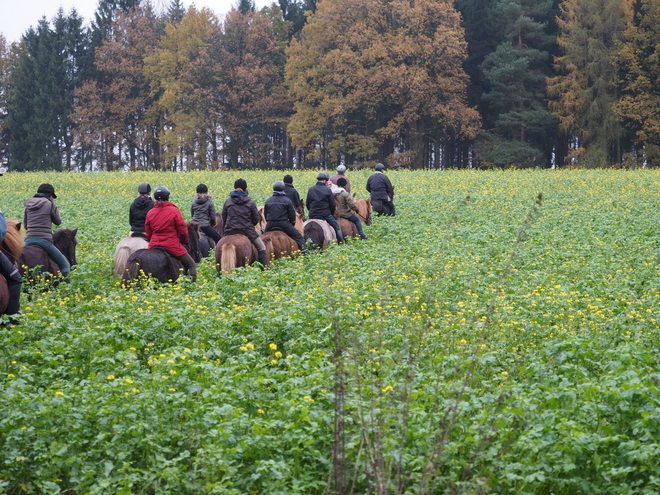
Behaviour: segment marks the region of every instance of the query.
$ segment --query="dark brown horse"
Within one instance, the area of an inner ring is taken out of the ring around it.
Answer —
[[[351,237],[359,237],[359,234],[357,228],[354,223],[347,219],[339,217],[337,220],[340,227],[342,231],[344,238]]]
[[[269,260],[279,259],[285,257],[294,257],[300,254],[300,250],[296,242],[290,237],[282,231],[274,230],[262,234],[261,237],[265,245]]]
[[[141,249],[134,252],[128,259],[125,270],[122,275],[122,284],[126,287],[130,286],[132,281],[140,279],[141,275],[155,278],[162,283],[177,281],[180,271],[184,268],[180,261],[169,254],[165,249],[157,248],[150,249]],[[188,224],[189,243],[184,245],[195,262],[198,263],[201,261],[201,255],[199,247],[199,223],[191,220]]]
[[[47,254],[42,248],[35,246],[25,246],[18,261],[18,266],[23,276],[27,271],[42,275],[47,273],[53,275],[60,273],[60,268]],[[62,254],[68,261],[71,266],[77,265],[76,254],[76,247],[78,243],[76,236],[79,229],[58,229],[53,232],[53,243]]]
[[[0,244],[0,251],[2,251],[12,264],[16,266],[19,258],[23,249],[23,242],[24,232],[21,228],[21,223],[12,219],[7,219],[7,232],[4,238]],[[0,315],[6,314],[10,299],[9,288],[6,280],[4,276],[0,274]]]
[[[247,266],[258,261],[258,254],[255,246],[247,236],[240,234],[234,234],[222,238],[216,246],[216,265],[219,275],[226,275],[230,274],[238,267]]]

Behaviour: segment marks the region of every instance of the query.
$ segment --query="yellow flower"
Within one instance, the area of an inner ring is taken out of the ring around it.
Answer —
[[[16,376],[15,375],[11,373],[10,372],[7,376],[8,378],[12,378]]]
[[[177,374],[176,370],[170,370],[170,374],[175,375]]]
[[[251,343],[249,343],[246,345],[247,349],[251,349],[250,350],[254,349],[254,345]]]
[[[132,379],[128,378],[124,380],[126,381],[125,382],[129,384],[133,384],[135,382]]]
[[[382,389],[383,394],[384,393],[388,393],[386,392],[392,391],[394,390],[392,386],[387,386]]]
[[[247,347],[243,346],[239,346],[241,347],[239,349],[243,351],[247,351]]]
[[[270,345],[269,343],[269,348],[272,350],[277,350],[277,345],[273,343],[271,343]]]
[[[174,392],[176,391],[176,388],[169,388],[169,391]]]
[[[314,399],[311,398],[311,396],[307,395],[303,397],[305,399],[311,402],[314,402]]]
[[[261,414],[265,414],[265,411],[263,409],[259,409],[258,408],[257,413]]]
[[[275,357],[278,358],[282,358],[283,354],[279,351],[278,350],[275,354]]]
[[[502,370],[501,375],[506,376],[508,376],[508,372],[507,371],[503,371]]]
[[[463,345],[467,344],[467,341],[464,339],[462,339],[458,341],[457,344],[462,346]]]
[[[193,352],[189,349],[187,348],[183,350],[185,351],[183,352],[189,353]]]
[[[278,363],[279,362],[275,359],[271,359],[270,362],[270,363],[274,365]]]
[[[55,392],[55,395],[64,396],[64,393],[62,391],[59,391]]]
[[[169,359],[171,360],[167,360],[167,364],[174,364],[175,362],[176,361]]]
[[[114,380],[115,378],[115,376],[111,374],[112,375],[108,375],[107,379],[110,380]]]

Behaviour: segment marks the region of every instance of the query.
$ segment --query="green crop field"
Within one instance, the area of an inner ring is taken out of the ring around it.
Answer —
[[[0,329],[0,491],[7,493],[124,494],[319,494],[329,493],[426,494],[437,493],[636,494],[660,492],[659,324],[660,320],[660,171],[404,172],[387,173],[396,187],[397,217],[376,217],[366,232],[371,237],[293,260],[277,261],[267,272],[251,267],[220,279],[210,258],[199,264],[199,283],[181,282],[140,290],[125,290],[111,277],[114,247],[128,232],[128,208],[141,181],[167,185],[187,220],[196,184],[206,182],[219,209],[236,178],[243,175],[257,204],[263,204],[280,172],[11,174],[0,177],[0,206],[7,217],[22,218],[22,203],[43,181],[55,185],[64,227],[79,228],[78,263],[68,284],[23,299],[21,324]],[[302,194],[314,183],[315,171],[294,172],[294,183]],[[358,197],[365,197],[366,170],[349,174]]]

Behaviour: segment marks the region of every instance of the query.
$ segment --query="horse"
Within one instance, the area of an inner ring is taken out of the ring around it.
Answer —
[[[372,216],[371,214],[373,209],[371,203],[371,199],[356,199],[355,203],[359,210],[360,211],[356,212],[362,223],[370,226],[373,222]]]
[[[324,220],[316,219],[308,219],[304,224],[304,235],[305,240],[311,240],[314,245],[319,248],[326,248],[332,241],[337,239],[336,233],[333,227]]]
[[[204,232],[200,231],[199,246],[200,253],[202,258],[206,258],[209,256],[211,249],[215,248],[216,244],[214,240],[206,235]]]
[[[23,242],[24,232],[21,227],[21,222],[11,219],[7,219],[7,232],[0,245],[0,251],[2,251],[12,264],[16,266],[23,249]],[[0,315],[6,314],[10,297],[8,284],[4,276],[0,274]]]
[[[39,267],[38,273],[43,274],[47,273],[54,275],[60,272],[60,267],[52,260],[48,256],[46,252],[41,248],[37,246],[25,246],[18,260],[18,266],[22,276],[28,271],[34,271],[35,268]],[[68,261],[71,267],[77,265],[76,254],[76,247],[78,243],[76,236],[79,229],[58,229],[53,232],[53,244],[62,254]]]
[[[127,267],[127,261],[132,254],[138,250],[148,248],[148,240],[143,237],[126,237],[119,242],[116,248],[114,258],[114,269],[113,276],[116,277],[121,276],[125,271]]]
[[[342,231],[344,238],[351,237],[359,237],[359,233],[355,224],[349,220],[341,217],[337,219],[337,220],[340,227]]]
[[[261,237],[265,245],[269,260],[278,259],[285,257],[293,257],[300,252],[298,245],[295,241],[284,232],[278,230],[274,230],[262,234]]]
[[[227,275],[232,273],[237,267],[248,266],[258,260],[258,254],[255,246],[247,236],[240,234],[234,234],[222,238],[216,246],[216,267],[219,275]]]
[[[263,206],[257,208],[260,218],[259,222],[255,225],[255,229],[257,233],[261,235],[264,231],[266,226],[266,219],[264,213],[264,207]]]
[[[141,273],[157,279],[161,283],[176,281],[183,266],[180,261],[172,256],[164,249],[158,247],[149,249],[140,249],[131,254],[126,263],[126,267],[122,272],[122,284],[126,287],[130,286],[131,282],[139,278]],[[189,238],[189,243],[184,245],[195,263],[199,263],[202,259],[199,244],[199,222],[192,221],[187,223]]]

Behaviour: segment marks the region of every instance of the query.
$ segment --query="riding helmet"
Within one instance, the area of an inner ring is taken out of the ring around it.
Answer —
[[[378,163],[375,167],[375,171],[382,171],[386,168],[385,167],[382,163]]]
[[[330,177],[328,173],[324,171],[323,172],[319,172],[316,179],[320,181],[325,181],[329,180]]]
[[[146,182],[143,182],[139,184],[138,189],[138,193],[141,194],[148,194],[151,192],[151,188],[150,184]]]
[[[273,191],[277,191],[282,192],[285,190],[285,183],[282,181],[275,181],[273,185]]]
[[[154,194],[154,199],[158,201],[167,201],[169,200],[170,192],[168,188],[164,186],[159,186],[155,189]]]
[[[290,175],[288,174],[284,176],[283,181],[286,184],[293,184],[293,177]]]
[[[202,183],[197,186],[196,191],[199,194],[206,194],[208,193],[208,189],[207,185]]]
[[[236,180],[234,184],[234,189],[241,189],[244,191],[248,190],[247,189],[247,184],[246,180],[240,178]]]
[[[339,165],[336,170],[338,174],[344,174],[344,173],[346,170],[346,166],[342,165]]]
[[[51,197],[55,199],[58,197],[55,194],[54,187],[50,184],[46,183],[39,185],[37,192],[46,195],[47,197]]]

